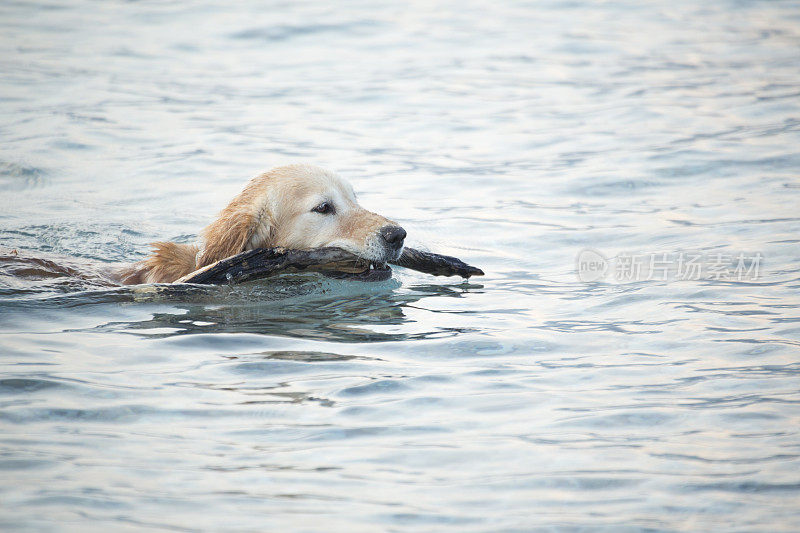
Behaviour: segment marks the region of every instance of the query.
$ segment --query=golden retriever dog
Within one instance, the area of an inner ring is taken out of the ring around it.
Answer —
[[[216,219],[201,232],[202,243],[198,245],[156,241],[152,255],[121,272],[120,281],[126,284],[153,283],[169,283],[198,269],[230,256],[253,249],[269,247],[282,247],[294,249],[309,249],[321,247],[339,247],[368,261],[377,269],[386,269],[386,262],[398,259],[402,253],[406,231],[396,223],[361,207],[350,184],[334,173],[312,165],[297,164],[275,168],[252,179],[243,190],[224,208]]]

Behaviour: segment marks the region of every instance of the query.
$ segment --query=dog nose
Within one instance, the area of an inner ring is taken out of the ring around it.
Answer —
[[[385,226],[380,229],[380,235],[391,247],[397,249],[401,247],[407,234],[403,228],[398,226]]]

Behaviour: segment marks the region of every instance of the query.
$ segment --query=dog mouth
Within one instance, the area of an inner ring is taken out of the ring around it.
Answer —
[[[356,264],[362,270],[353,272],[346,272],[322,270],[321,273],[326,276],[331,278],[357,281],[370,282],[384,281],[392,277],[392,269],[385,262],[367,261],[360,261]]]

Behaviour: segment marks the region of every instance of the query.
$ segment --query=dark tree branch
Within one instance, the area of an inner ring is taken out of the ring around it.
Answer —
[[[268,248],[248,251],[227,258],[191,273],[177,280],[176,283],[216,284],[239,283],[283,273],[309,272],[331,272],[355,274],[361,274],[368,271],[370,267],[369,262],[339,248],[320,248],[309,250],[290,250],[282,248]],[[467,278],[473,275],[484,275],[481,270],[466,264],[456,258],[405,248],[401,257],[392,264],[439,276],[452,276],[457,275]]]

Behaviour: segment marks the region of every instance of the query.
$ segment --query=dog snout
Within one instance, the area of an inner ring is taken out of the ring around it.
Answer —
[[[391,248],[396,250],[402,248],[404,240],[407,234],[403,228],[398,226],[385,226],[380,229],[380,234],[382,238],[387,244]]]

